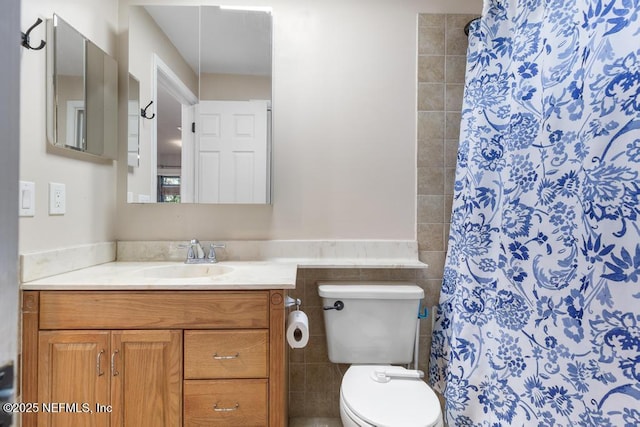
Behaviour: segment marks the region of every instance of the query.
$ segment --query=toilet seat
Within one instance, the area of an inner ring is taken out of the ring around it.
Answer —
[[[341,399],[349,412],[371,425],[379,427],[430,427],[440,425],[441,417],[440,402],[434,391],[423,381],[419,379],[403,378],[394,378],[387,382],[382,383],[374,380],[372,374],[375,370],[389,365],[354,365],[349,368],[343,378],[341,388]],[[403,368],[394,366],[389,369],[405,370]]]

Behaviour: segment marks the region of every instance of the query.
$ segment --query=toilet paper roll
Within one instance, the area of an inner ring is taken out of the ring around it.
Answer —
[[[308,318],[306,314],[298,309],[290,313],[287,320],[286,339],[291,348],[302,348],[307,345],[309,338],[309,331]]]

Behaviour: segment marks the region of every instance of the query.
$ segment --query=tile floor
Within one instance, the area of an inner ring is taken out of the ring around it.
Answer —
[[[342,427],[342,424],[339,418],[321,418],[298,417],[289,419],[289,427]]]

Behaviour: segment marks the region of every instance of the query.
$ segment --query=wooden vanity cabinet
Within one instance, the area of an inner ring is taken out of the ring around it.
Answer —
[[[109,374],[103,371],[102,359],[108,360],[109,332],[93,331],[43,331],[39,336],[39,347],[41,351],[38,355],[40,370],[38,377],[38,397],[32,402],[45,403],[66,403],[76,405],[82,401],[80,408],[67,407],[55,409],[64,412],[44,412],[48,409],[39,407],[36,415],[38,426],[67,426],[80,424],[101,427],[109,426],[110,413],[106,412],[102,413],[77,413],[73,410],[85,411],[84,402],[90,403],[89,412],[99,403],[104,405],[110,402],[110,381]]]
[[[38,426],[134,426],[138,425],[171,426],[180,425],[180,398],[182,387],[182,331],[162,331],[40,331],[38,339],[38,403],[66,404],[61,407],[53,407],[51,412],[41,407],[38,413]]]
[[[285,319],[283,290],[266,291],[24,291],[22,297],[23,343],[22,357],[22,402],[45,404],[68,404],[56,410],[22,414],[23,427],[88,426],[94,427],[253,426],[283,426],[287,424],[284,323]]]

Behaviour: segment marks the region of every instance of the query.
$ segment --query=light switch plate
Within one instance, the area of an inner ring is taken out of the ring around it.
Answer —
[[[20,181],[19,188],[19,216],[24,217],[31,217],[35,216],[35,183],[26,181]]]
[[[64,215],[66,212],[66,188],[65,184],[57,183],[49,183],[49,215]]]

